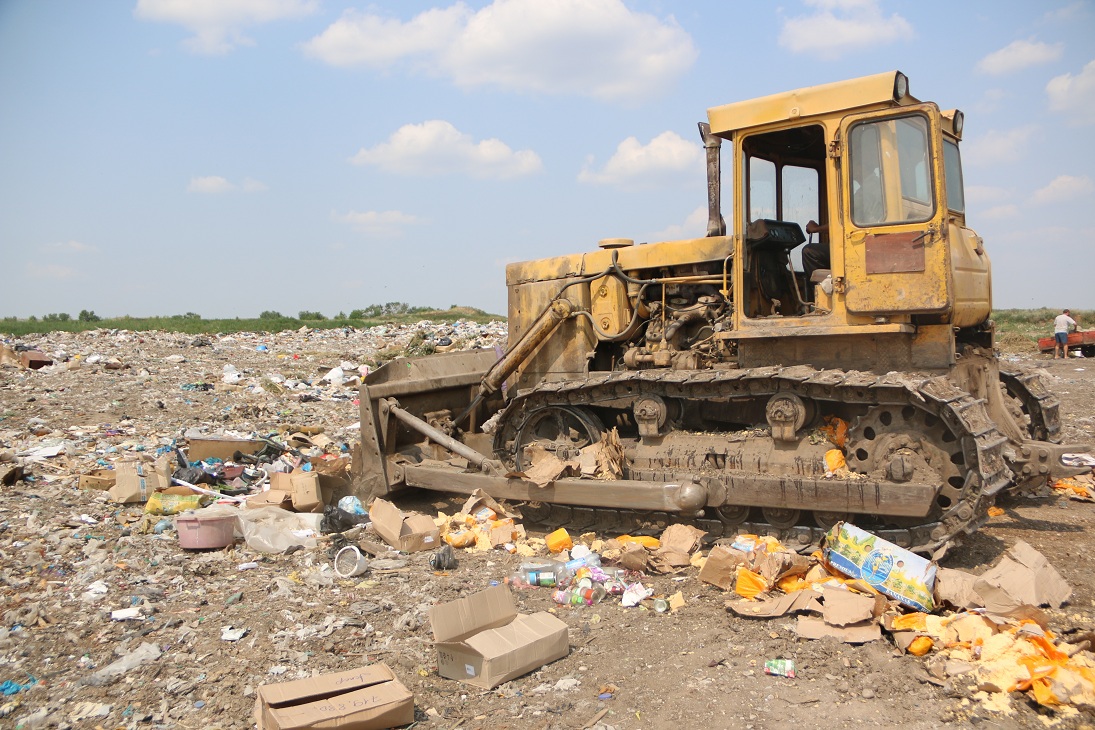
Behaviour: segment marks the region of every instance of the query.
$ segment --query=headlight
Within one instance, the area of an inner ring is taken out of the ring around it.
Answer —
[[[894,87],[894,101],[901,101],[908,93],[908,78],[902,72],[897,72]]]
[[[956,110],[952,122],[954,135],[961,138],[964,124],[964,114],[960,111]]]

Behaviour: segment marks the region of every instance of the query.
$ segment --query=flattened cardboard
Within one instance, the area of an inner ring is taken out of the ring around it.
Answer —
[[[414,722],[414,702],[412,694],[385,664],[375,664],[370,666],[298,680],[258,687],[255,709],[255,720],[260,730],[323,730],[336,728],[340,730],[380,730]]]
[[[879,624],[875,620],[839,627],[828,624],[821,617],[805,616],[800,615],[797,620],[796,633],[799,637],[810,639],[835,638],[845,643],[856,644],[866,643],[881,639],[881,630]]]
[[[211,437],[209,438],[192,438],[188,440],[187,459],[191,462],[199,461],[210,458],[215,458],[227,461],[231,461],[236,450],[248,455],[257,454],[265,445],[264,441],[226,437]]]
[[[874,597],[860,594],[841,588],[827,588],[823,595],[823,617],[826,623],[836,626],[845,626],[862,622],[873,618],[875,605]]]
[[[299,512],[321,512],[324,506],[324,502],[320,488],[318,476],[315,472],[297,470],[290,473],[276,473],[271,475],[270,483],[271,491],[276,490],[290,493],[293,510]]]
[[[703,567],[700,571],[698,576],[701,581],[714,585],[725,590],[730,590],[734,584],[737,566],[745,561],[747,555],[739,550],[727,546],[715,545],[711,550]]]
[[[1057,609],[1071,597],[1072,590],[1058,572],[1041,553],[1023,541],[1018,541],[1008,552],[997,565],[981,576],[976,582],[974,587],[984,606],[990,613],[1007,615],[1021,606],[1035,606],[1048,605]]]
[[[974,587],[978,579],[976,575],[960,570],[940,567],[937,572],[934,588],[934,598],[936,605],[948,604],[957,610],[983,606],[983,602]]]
[[[377,533],[391,546],[403,552],[411,552],[436,549],[439,545],[440,530],[429,516],[416,513],[404,513],[389,501],[378,498],[370,505],[369,514]]]
[[[822,595],[810,589],[805,589],[773,598],[758,600],[743,599],[726,602],[726,609],[741,617],[756,618],[773,618],[803,611],[816,611],[821,610],[821,605],[818,600]]]
[[[111,469],[96,469],[86,474],[80,475],[78,485],[80,489],[88,489],[105,491],[111,489],[116,483],[117,474],[115,470]]]
[[[430,617],[438,654],[438,671],[442,676],[487,689],[528,673],[552,661],[566,656],[569,651],[568,629],[564,622],[546,611],[529,615],[517,613],[511,593],[506,586],[496,586],[460,599],[430,608]]]
[[[932,592],[937,566],[926,559],[851,524],[837,523],[826,537],[825,559],[839,571],[855,579],[862,579],[871,587],[919,611],[932,612],[934,605]]]

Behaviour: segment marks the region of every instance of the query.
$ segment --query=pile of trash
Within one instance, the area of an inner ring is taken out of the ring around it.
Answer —
[[[1095,635],[1086,634],[1066,640],[1051,631],[1041,606],[1061,608],[1073,592],[1052,565],[1030,545],[1020,541],[987,572],[979,576],[937,565],[850,524],[838,524],[829,532],[823,549],[807,557],[792,551],[770,537],[740,535],[727,545],[716,545],[702,561],[699,579],[741,597],[725,603],[728,611],[740,617],[770,619],[796,614],[795,634],[804,639],[830,639],[857,644],[881,640],[886,633],[900,652],[927,658],[925,681],[942,685],[949,680],[969,681],[977,691],[975,697],[994,711],[1009,713],[1008,692],[1025,692],[1042,706],[1095,705]]]

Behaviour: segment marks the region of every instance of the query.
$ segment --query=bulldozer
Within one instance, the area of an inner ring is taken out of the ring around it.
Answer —
[[[482,492],[519,503],[527,521],[576,529],[631,530],[636,522],[692,522],[714,536],[749,532],[776,536],[787,545],[808,550],[837,522],[851,522],[912,551],[940,555],[987,521],[988,510],[1002,490],[1030,488],[1072,473],[1060,457],[1081,447],[1060,444],[1059,403],[1035,373],[1007,367],[994,353],[990,259],[983,240],[967,225],[960,152],[964,115],[912,96],[907,75],[894,71],[709,108],[699,130],[706,154],[709,217],[705,237],[646,243],[606,238],[592,251],[507,265],[509,347],[395,359],[367,376],[360,388],[361,439],[353,462],[357,489],[366,498],[412,487],[454,493]],[[722,214],[723,144],[731,151],[729,223]]]

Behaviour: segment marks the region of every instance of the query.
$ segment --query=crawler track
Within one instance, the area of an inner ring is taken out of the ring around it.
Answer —
[[[1009,395],[1017,399],[1020,403],[1024,414],[1030,418],[1028,428],[1031,439],[1060,443],[1059,401],[1042,382],[1040,375],[1028,369],[1016,369],[1008,370],[1001,366],[1000,377]]]
[[[820,370],[805,366],[700,371],[648,370],[595,373],[581,380],[549,382],[516,396],[504,413],[495,436],[495,456],[511,464],[516,456],[509,451],[522,424],[536,411],[546,407],[591,406],[651,396],[692,401],[739,397],[764,397],[779,393],[793,393],[807,400],[868,406],[914,406],[941,420],[956,437],[966,468],[964,481],[949,500],[921,523],[877,531],[881,537],[924,554],[944,550],[985,522],[995,494],[1009,485],[1013,476],[1003,455],[1007,440],[996,429],[982,401],[959,389],[944,377],[904,373],[883,375],[854,371]],[[683,520],[667,513],[637,513],[620,504],[619,509],[587,508],[531,503],[526,518],[549,524],[562,523],[573,529],[628,529],[645,520],[660,524],[675,521],[692,522],[714,536],[751,532],[772,535],[791,546],[804,550],[818,543],[825,532],[822,528],[802,525],[783,527],[749,521],[729,525],[717,519]],[[1052,396],[1039,398],[1035,382],[1015,376],[1015,382],[1024,384],[1032,412],[1045,424],[1056,424],[1056,404]],[[712,476],[679,472],[629,471],[625,467],[625,477],[638,480],[665,481]],[[885,518],[884,507],[877,516]]]

